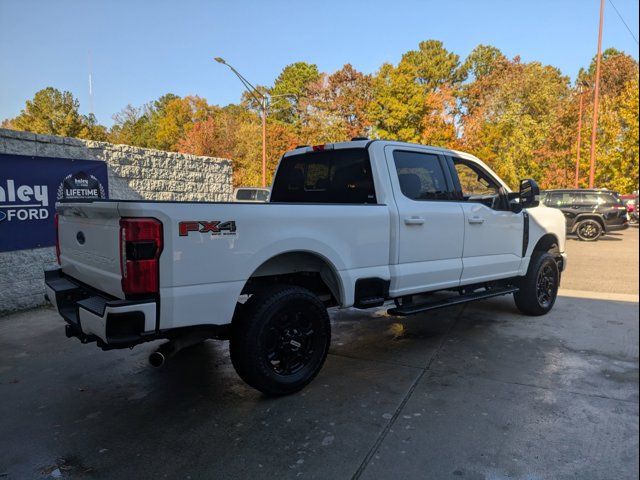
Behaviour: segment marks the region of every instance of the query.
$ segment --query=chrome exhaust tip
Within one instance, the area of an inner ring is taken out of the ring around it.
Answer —
[[[149,355],[148,362],[154,367],[158,368],[163,366],[166,362],[168,360],[181,350],[200,342],[207,338],[202,336],[202,334],[197,333],[190,335],[184,335],[180,337],[169,340],[158,347],[154,352]]]
[[[154,367],[158,368],[163,366],[166,360],[165,355],[159,351],[154,351],[156,352],[151,353],[148,360],[150,364]]]

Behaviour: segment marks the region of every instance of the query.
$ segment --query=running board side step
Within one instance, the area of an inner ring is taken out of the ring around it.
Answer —
[[[517,292],[519,289],[515,287],[491,288],[480,292],[475,292],[468,294],[447,298],[439,301],[402,305],[388,310],[387,314],[396,316],[407,316],[441,308],[448,307],[473,301],[485,299],[493,297],[505,295]]]

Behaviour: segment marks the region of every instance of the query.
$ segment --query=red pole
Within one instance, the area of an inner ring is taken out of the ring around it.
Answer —
[[[600,11],[599,27],[598,42],[596,64],[596,73],[594,93],[594,106],[591,137],[589,184],[589,188],[594,188],[595,166],[596,144],[597,126],[598,118],[599,96],[600,66],[601,62],[602,39],[603,23],[605,0],[601,0]]]
[[[583,107],[583,100],[584,96],[581,88],[580,92],[579,109],[578,130],[577,139],[577,150],[575,170],[575,188],[577,189],[579,186],[580,160],[581,150],[581,131],[582,127]]]
[[[266,103],[266,99],[263,99],[262,106],[262,188],[266,187],[266,107],[267,109]]]

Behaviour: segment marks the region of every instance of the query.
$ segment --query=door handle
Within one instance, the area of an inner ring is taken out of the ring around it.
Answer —
[[[420,225],[424,224],[424,218],[420,217],[406,217],[403,222],[407,225]]]
[[[484,218],[478,217],[479,216],[476,216],[468,218],[468,223],[471,224],[480,224],[484,223]]]

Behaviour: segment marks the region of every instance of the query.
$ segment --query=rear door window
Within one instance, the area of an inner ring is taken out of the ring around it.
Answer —
[[[394,163],[396,167],[400,188],[404,196],[413,200],[447,200],[451,198],[451,193],[447,185],[443,168],[438,156],[434,154],[397,150],[393,152]]]
[[[603,203],[602,196],[596,193],[581,192],[576,195],[576,201],[577,205],[586,206],[594,206]]]
[[[567,192],[556,192],[554,193],[548,193],[544,202],[547,206],[556,207],[562,207],[571,206],[574,202],[574,197],[571,193]]]
[[[337,203],[370,204],[376,203],[376,198],[368,151],[362,148],[315,151],[284,157],[281,161],[274,183],[270,202],[275,203]]]

